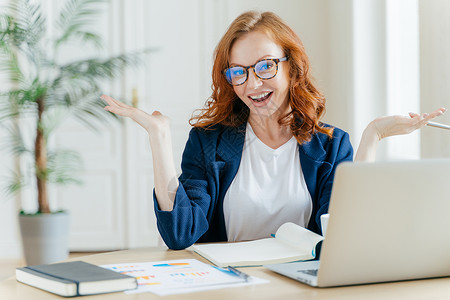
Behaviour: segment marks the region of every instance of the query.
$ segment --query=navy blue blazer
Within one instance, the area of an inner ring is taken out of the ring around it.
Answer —
[[[209,129],[192,128],[182,158],[181,168],[182,172],[179,178],[179,186],[176,193],[173,210],[169,212],[160,210],[153,192],[154,206],[157,219],[157,227],[166,245],[171,249],[184,249],[197,242],[212,242],[227,241],[223,209],[223,200],[226,192],[238,171],[244,144],[246,124],[236,128],[217,125]],[[329,202],[336,166],[343,161],[351,161],[353,157],[353,150],[347,133],[335,127],[332,139],[321,133],[314,133],[311,140],[299,146],[300,161],[306,184],[312,199],[312,215],[308,225],[308,229],[320,234],[320,216],[328,211]]]

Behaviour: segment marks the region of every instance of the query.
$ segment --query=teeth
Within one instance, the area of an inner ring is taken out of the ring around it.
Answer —
[[[255,96],[250,96],[250,98],[252,98],[254,100],[258,100],[265,97],[271,93],[269,92],[268,92]]]

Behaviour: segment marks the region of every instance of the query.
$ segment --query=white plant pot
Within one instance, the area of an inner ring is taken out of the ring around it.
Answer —
[[[22,239],[23,250],[27,265],[31,265],[46,264],[68,259],[68,246],[69,224],[69,214],[65,212],[59,212],[57,213],[29,215],[19,215],[19,221]]]

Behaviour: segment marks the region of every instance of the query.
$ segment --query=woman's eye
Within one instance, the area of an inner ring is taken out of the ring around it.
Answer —
[[[242,76],[244,74],[244,70],[240,68],[238,69],[234,69],[232,73],[234,76]]]
[[[271,62],[261,62],[261,63],[258,68],[259,71],[266,71],[271,69],[272,67],[273,69],[273,63]]]

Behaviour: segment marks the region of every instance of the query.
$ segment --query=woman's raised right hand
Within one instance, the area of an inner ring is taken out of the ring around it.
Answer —
[[[151,115],[137,108],[132,107],[107,95],[102,95],[100,98],[105,101],[108,105],[104,107],[104,109],[117,115],[130,118],[140,125],[151,135],[166,130],[170,130],[170,121],[168,117],[163,115],[158,111],[154,111]]]
[[[104,109],[120,116],[129,117],[147,130],[152,151],[154,176],[155,192],[160,209],[166,211],[172,211],[175,197],[179,184],[177,178],[177,174],[174,165],[171,140],[169,118],[163,115],[159,112],[155,111],[150,115],[141,110],[128,105],[112,98],[112,97],[103,94],[100,98],[109,103]]]

